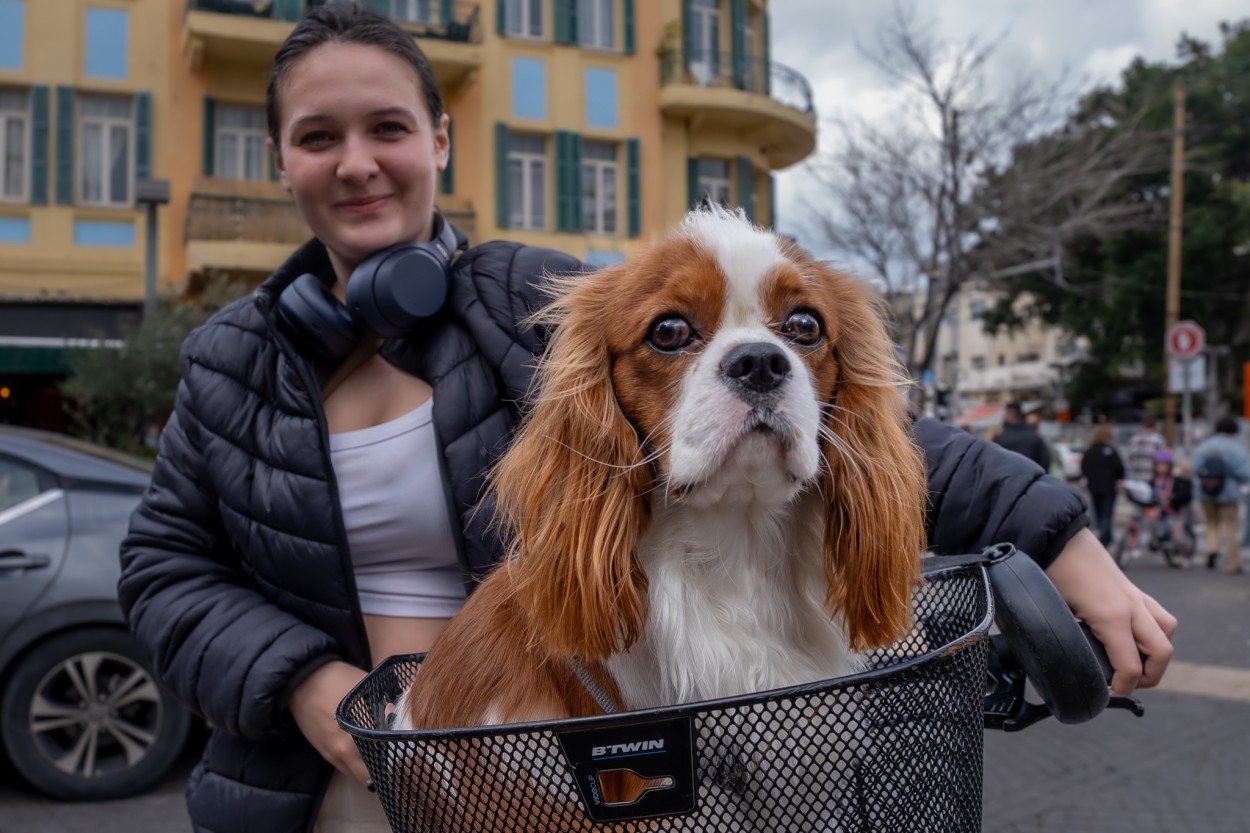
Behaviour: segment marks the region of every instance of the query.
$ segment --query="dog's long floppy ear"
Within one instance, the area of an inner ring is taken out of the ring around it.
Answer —
[[[906,634],[912,618],[911,598],[919,579],[920,561],[925,544],[924,520],[927,497],[927,476],[922,454],[913,439],[902,388],[903,378],[884,321],[868,292],[850,279],[818,265],[834,296],[837,321],[831,349],[838,366],[838,382],[826,416],[826,428],[839,439],[824,441],[825,474],[822,489],[828,511],[824,543],[830,605],[844,617],[853,650],[887,646]]]
[[[612,363],[604,337],[624,274],[623,267],[613,267],[588,276],[560,281],[557,298],[542,318],[557,325],[549,347],[539,365],[537,399],[513,444],[491,475],[500,517],[513,541],[509,569],[516,600],[535,629],[534,636],[549,652],[593,661],[632,645],[642,629],[647,582],[633,550],[647,517],[651,467],[643,462],[637,434],[619,408],[612,383]]]

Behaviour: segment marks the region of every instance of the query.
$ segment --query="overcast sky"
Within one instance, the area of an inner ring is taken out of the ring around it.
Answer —
[[[1178,37],[1184,32],[1213,44],[1220,43],[1219,22],[1250,17],[1250,4],[1243,0],[923,0],[913,5],[920,20],[930,21],[941,37],[960,43],[975,35],[988,39],[1003,35],[992,67],[1005,78],[1031,72],[1047,80],[1066,72],[1073,83],[1086,87],[1099,83],[1114,83],[1135,54],[1152,61],[1173,61]],[[890,111],[895,98],[883,73],[862,55],[855,43],[871,46],[881,23],[893,15],[893,6],[885,0],[773,0],[770,4],[772,58],[802,73],[811,85],[820,122],[819,146],[827,148],[836,133],[827,123],[840,113],[874,116]],[[799,221],[803,208],[804,166],[802,162],[778,175],[778,208],[781,230],[799,235],[800,242],[816,249],[815,242],[804,239]]]

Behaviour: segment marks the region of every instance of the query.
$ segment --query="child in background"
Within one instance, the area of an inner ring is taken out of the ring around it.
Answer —
[[[1192,502],[1192,480],[1176,472],[1174,455],[1170,449],[1162,448],[1153,455],[1154,472],[1152,482],[1153,491],[1159,506],[1159,510],[1167,521],[1172,541],[1177,542],[1194,541],[1191,524],[1189,508]],[[1185,546],[1180,549],[1181,559],[1179,563],[1169,559],[1169,565],[1175,567],[1192,565],[1192,546]]]

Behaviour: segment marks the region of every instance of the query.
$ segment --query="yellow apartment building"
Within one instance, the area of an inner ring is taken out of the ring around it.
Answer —
[[[194,292],[209,276],[226,275],[258,282],[310,234],[277,180],[265,148],[264,92],[273,54],[311,0],[0,0],[0,157],[5,164],[0,206],[0,398],[0,421],[38,422],[61,367],[58,353],[71,338],[116,337],[139,316],[144,296],[145,213],[134,205],[135,183],[143,178],[168,181],[171,199],[159,209],[156,273],[163,291]],[[701,196],[743,206],[762,226],[774,223],[773,172],[799,162],[816,148],[816,121],[808,85],[801,75],[770,60],[767,0],[363,0],[410,30],[431,61],[451,119],[452,161],[440,184],[439,208],[474,241],[506,237],[564,250],[595,264],[613,263],[673,227]]]

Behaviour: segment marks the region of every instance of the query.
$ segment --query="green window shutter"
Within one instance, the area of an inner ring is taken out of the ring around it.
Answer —
[[[628,237],[639,237],[641,232],[640,225],[640,147],[638,139],[627,139],[626,144],[627,213]]]
[[[203,112],[202,174],[207,177],[215,176],[215,112],[216,102],[212,99],[205,96]]]
[[[683,63],[688,69],[691,64],[697,61],[699,57],[694,54],[695,46],[693,15],[691,6],[692,0],[682,0],[682,45]]]
[[[769,208],[769,226],[773,229],[777,229],[776,188],[776,177],[770,174],[768,178],[769,182],[768,204]]]
[[[575,7],[576,0],[554,0],[553,9],[554,42],[558,44],[575,44],[577,40],[577,31],[574,25]]]
[[[696,157],[691,157],[687,159],[688,190],[688,206],[691,210],[697,205],[702,195],[699,186],[698,178],[699,168],[699,159]]]
[[[47,85],[36,85],[31,88],[32,106],[31,203],[39,205],[46,205],[48,201],[48,150],[50,121],[49,102],[49,89]]]
[[[363,0],[363,6],[367,9],[383,16],[390,17],[390,3],[386,0]]]
[[[506,0],[496,0],[496,30],[498,35],[502,36],[506,36],[507,32],[507,5]]]
[[[454,193],[454,176],[453,169],[455,156],[454,153],[454,141],[453,130],[454,124],[448,124],[448,131],[449,154],[447,164],[442,173],[440,179],[440,189],[443,194],[450,194]]]
[[[304,0],[275,0],[273,12],[275,19],[286,21],[298,21],[303,13]]]
[[[56,203],[69,205],[74,203],[75,96],[74,89],[68,86],[57,86],[56,91],[56,125],[55,129],[56,143]]]
[[[745,211],[749,219],[756,221],[754,170],[750,158],[743,156],[739,156],[736,161],[737,177],[737,202]]]
[[[623,0],[622,4],[623,8],[623,52],[628,55],[633,55],[636,50],[635,27],[635,7],[634,0]]]
[[[565,131],[557,131],[555,135],[556,143],[556,209],[557,231],[566,232],[581,232],[581,155],[582,139],[580,135]]]
[[[762,63],[761,74],[762,90],[765,95],[771,95],[771,53],[769,16],[766,11],[762,16]]]
[[[439,21],[444,26],[450,23],[454,22],[454,0],[441,0],[440,4]]]
[[[507,229],[509,225],[510,210],[508,168],[509,129],[507,124],[500,122],[495,124],[496,160],[496,226],[500,229]]]
[[[748,22],[746,6],[746,0],[731,0],[731,38],[733,85],[739,89],[744,89],[747,72],[747,62],[750,58],[746,54],[746,47],[744,29]]]
[[[147,92],[140,92],[135,94],[135,176],[136,180],[151,178],[152,170],[152,127],[151,94]]]

